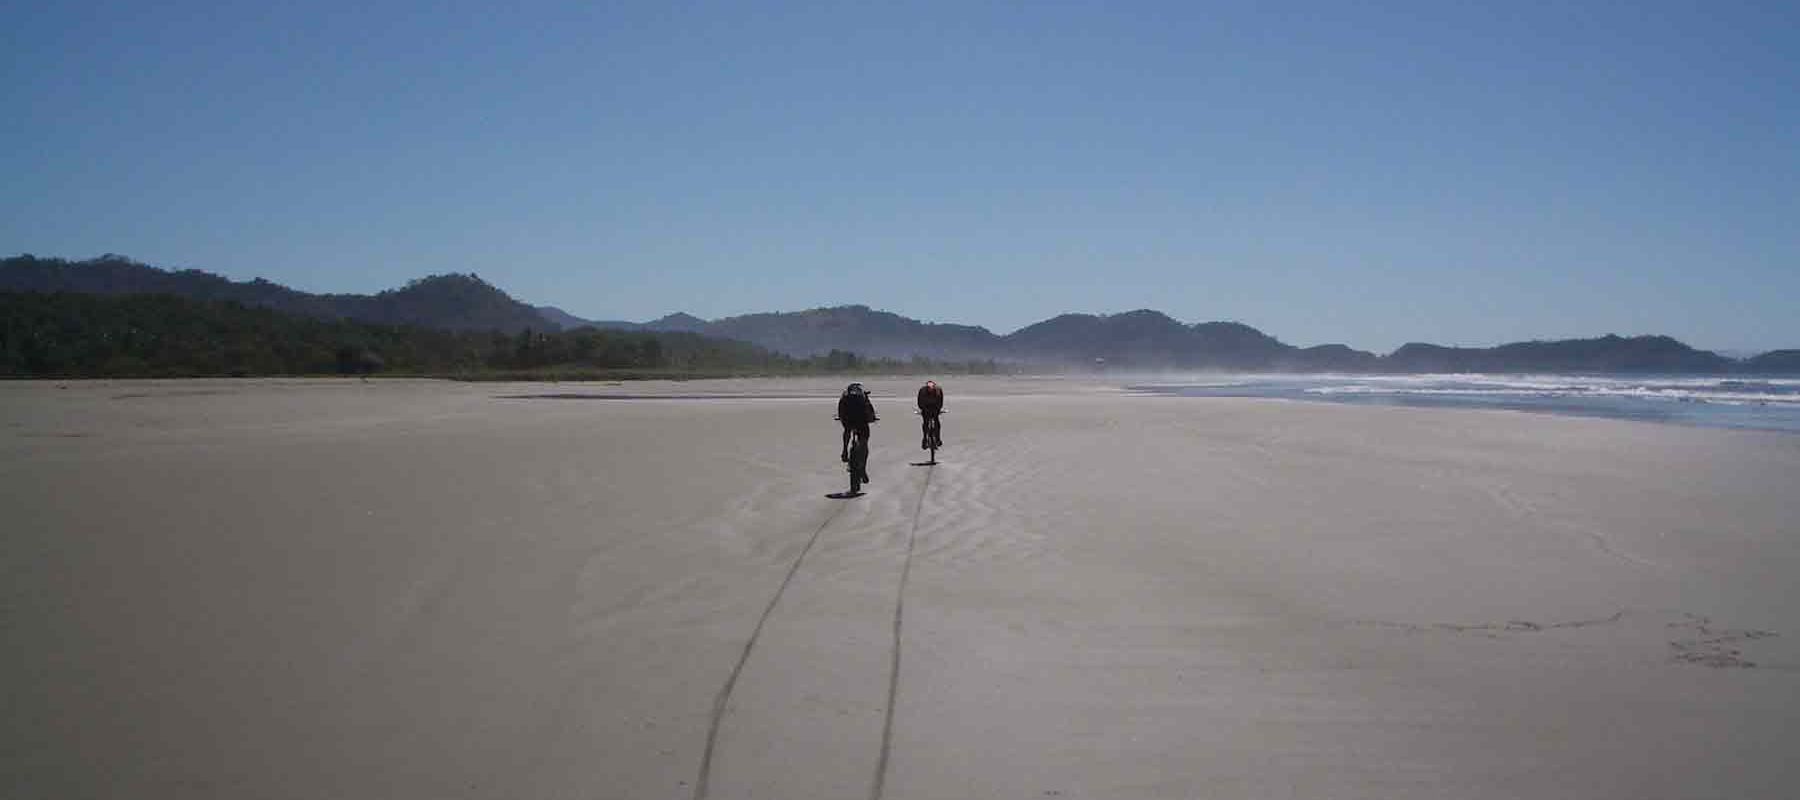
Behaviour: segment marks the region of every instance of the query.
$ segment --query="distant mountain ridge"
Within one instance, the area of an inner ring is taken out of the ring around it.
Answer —
[[[512,332],[529,327],[544,328],[547,322],[539,312],[473,275],[438,275],[411,281],[404,287],[370,295],[305,293],[262,279],[239,282],[199,270],[167,271],[111,254],[82,262],[21,256],[0,260],[0,291],[57,292],[109,295],[166,294],[210,301],[228,301],[316,318],[386,324],[405,324],[456,331],[493,329]]]
[[[1800,374],[1800,349],[1774,351],[1741,361],[1691,347],[1670,337],[1656,335],[1520,342],[1485,348],[1450,347],[1412,342],[1385,356],[1335,343],[1301,348],[1283,342],[1251,326],[1235,322],[1182,323],[1160,312],[1146,309],[1107,315],[1066,313],[1002,336],[977,326],[925,323],[858,304],[791,312],[749,314],[707,322],[683,313],[645,324],[746,341],[791,356],[809,356],[840,349],[886,358],[990,359],[1059,367],[1162,370],[1175,369],[1299,372],[1401,373],[1462,372],[1717,373]]]
[[[1728,371],[1738,362],[1711,352],[1697,350],[1667,336],[1623,337],[1608,335],[1600,338],[1546,342],[1538,341],[1508,344],[1490,348],[1454,348],[1415,343],[1404,345],[1384,360],[1398,371],[1445,373],[1492,372],[1572,372],[1642,373],[1648,372],[1714,373]]]
[[[1116,370],[1164,370],[1169,369],[1292,372],[1412,373],[1455,372],[1723,373],[1727,372],[1800,373],[1800,350],[1776,351],[1742,361],[1695,349],[1667,336],[1605,336],[1589,339],[1519,342],[1488,348],[1465,348],[1413,343],[1384,356],[1335,343],[1299,349],[1252,327],[1238,322],[1182,323],[1160,312],[1146,309],[1108,315],[1064,314],[1001,336],[981,327],[924,323],[857,304],[795,312],[750,314],[707,322],[681,313],[681,329],[745,341],[788,355],[805,356],[841,349],[887,358],[990,359],[1063,367]]]
[[[0,291],[67,292],[102,294],[175,294],[203,300],[226,300],[321,318],[463,330],[556,330],[588,327],[655,332],[685,332],[746,342],[779,353],[802,358],[840,351],[871,358],[1000,361],[1054,368],[1125,370],[1214,370],[1290,372],[1384,372],[1705,373],[1800,374],[1800,349],[1773,351],[1742,360],[1698,350],[1665,335],[1520,342],[1482,349],[1410,343],[1384,356],[1335,343],[1299,349],[1242,322],[1183,323],[1159,311],[1144,309],[1114,314],[1063,314],[1000,336],[980,326],[924,322],[859,305],[749,314],[708,321],[680,311],[646,323],[586,320],[551,306],[529,307],[473,275],[434,275],[376,295],[309,294],[263,280],[236,282],[198,270],[166,271],[111,255],[83,262],[21,256],[0,260]]]
[[[1281,368],[1298,350],[1249,326],[1234,322],[1211,322],[1187,326],[1158,311],[1145,309],[1110,315],[1066,314],[1024,328],[1004,338],[1017,350],[1044,354],[1065,362],[1106,364],[1113,367],[1248,369]]]
[[[642,327],[647,330],[670,332],[704,332],[709,325],[707,321],[683,312],[676,312],[643,324]]]
[[[916,356],[952,360],[1004,359],[1011,354],[1001,339],[984,328],[964,325],[927,323],[860,305],[853,305],[793,312],[759,313],[727,318],[707,323],[700,333],[753,342],[769,342],[762,347],[792,355],[817,355],[837,348],[871,357],[907,359]]]

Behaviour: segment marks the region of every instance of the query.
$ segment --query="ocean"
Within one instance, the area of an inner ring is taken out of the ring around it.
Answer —
[[[1130,384],[1128,390],[1157,394],[1199,397],[1248,397],[1390,406],[1493,409],[1717,427],[1800,433],[1800,379],[1705,376],[1609,376],[1442,374],[1393,376],[1297,375],[1198,376],[1191,380],[1166,380]]]

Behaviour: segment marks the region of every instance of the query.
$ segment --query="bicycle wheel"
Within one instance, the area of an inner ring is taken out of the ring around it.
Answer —
[[[854,494],[859,492],[865,474],[868,451],[866,439],[858,433],[853,437],[850,457],[849,468],[851,479],[851,493]]]

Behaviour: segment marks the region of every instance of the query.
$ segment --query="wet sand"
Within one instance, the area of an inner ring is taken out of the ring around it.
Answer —
[[[951,379],[940,464],[922,467],[909,381],[878,379],[869,493],[846,502],[832,411],[838,380],[480,386],[406,380],[0,383],[6,714],[0,728],[0,784],[14,797],[553,798],[1787,797],[1800,782],[1793,732],[1800,701],[1800,436],[1478,411],[1373,408],[1251,400],[1128,396],[1102,384],[1055,380]]]

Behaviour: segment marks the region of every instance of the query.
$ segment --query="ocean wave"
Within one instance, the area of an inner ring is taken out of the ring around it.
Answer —
[[[1172,380],[1130,386],[1132,390],[1149,393],[1209,397],[1261,397],[1347,403],[1413,405],[1483,408],[1796,432],[1800,432],[1800,379],[1665,375],[1632,377],[1510,374],[1442,374],[1377,376],[1317,375],[1201,375],[1189,381]]]
[[[1693,402],[1735,405],[1788,405],[1800,407],[1800,386],[1777,386],[1762,382],[1735,385],[1684,383],[1672,384],[1524,383],[1495,381],[1478,384],[1444,385],[1419,384],[1405,385],[1377,382],[1312,386],[1301,389],[1304,393],[1319,395],[1377,395],[1516,398],[1624,398],[1678,402]]]

